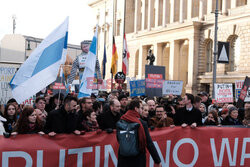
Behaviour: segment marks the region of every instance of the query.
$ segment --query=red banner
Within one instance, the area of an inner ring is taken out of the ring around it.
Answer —
[[[18,135],[15,137],[8,138],[0,137],[0,160],[2,167],[6,167],[10,166],[17,167],[28,166],[47,167],[68,167],[93,166],[97,167],[101,166],[110,167],[116,166],[118,157],[117,156],[118,144],[116,140],[115,132],[108,134],[105,132],[98,134],[95,132],[91,132],[81,136],[72,135],[58,135],[53,137],[34,135]],[[150,132],[155,145],[162,161],[162,166],[166,167],[171,166],[245,166],[250,166],[250,128],[210,127],[202,127],[194,129],[189,128],[174,127],[176,128],[163,128],[160,130],[157,129]],[[147,153],[147,162],[148,166],[153,167],[153,161]]]

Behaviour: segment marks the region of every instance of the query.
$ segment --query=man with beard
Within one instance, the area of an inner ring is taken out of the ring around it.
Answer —
[[[126,95],[124,94],[120,94],[122,95],[119,95],[118,99],[121,105],[121,107],[120,111],[121,115],[125,114],[127,110],[127,104],[128,100]]]
[[[67,96],[64,100],[64,105],[60,108],[56,110],[51,111],[48,116],[46,123],[46,128],[45,128],[48,133],[49,136],[54,136],[58,133],[72,133],[72,132],[78,135],[80,134],[80,131],[76,130],[77,122],[77,116],[76,112],[77,104],[77,98],[71,96]]]
[[[100,129],[104,130],[111,129],[115,129],[116,127],[116,123],[120,118],[120,106],[121,108],[120,102],[116,99],[112,100],[111,100],[109,104],[109,110],[108,110],[104,112],[99,115],[98,115],[97,119]]]
[[[88,110],[92,110],[93,108],[93,103],[91,98],[89,97],[84,97],[79,100],[80,110],[76,113],[78,114],[77,125],[77,130],[83,130],[82,127],[82,123],[84,119],[85,121],[85,118],[84,113]]]
[[[149,107],[149,119],[155,116],[156,112],[155,111],[156,105],[154,99],[150,98],[151,99],[147,99],[147,103]]]

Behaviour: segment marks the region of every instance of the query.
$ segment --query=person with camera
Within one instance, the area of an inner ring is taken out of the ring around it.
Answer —
[[[168,117],[166,111],[164,110],[164,106],[160,106],[160,105],[156,107],[156,116],[152,117],[149,121],[149,126],[152,126],[157,128],[166,127],[174,127],[174,122],[172,118]]]

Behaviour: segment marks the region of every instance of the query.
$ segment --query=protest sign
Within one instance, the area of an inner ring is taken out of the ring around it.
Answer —
[[[176,95],[181,95],[183,86],[183,81],[164,81],[164,82],[162,90],[163,95],[167,95],[171,94]]]
[[[6,104],[8,100],[12,98],[11,88],[10,87],[9,83],[14,75],[16,70],[16,68],[12,67],[0,67],[0,83],[1,87],[0,94],[0,104]]]
[[[129,84],[130,82],[130,96],[140,96],[145,95],[145,80],[138,80],[134,81],[130,81]]]
[[[145,65],[145,83],[146,85],[145,94],[150,97],[157,96],[162,96],[162,89],[163,83],[165,79],[165,67],[163,66],[157,66],[149,65]]]
[[[236,80],[235,83],[235,98],[237,102],[238,100],[238,99],[240,95],[240,93],[244,83],[244,80]],[[250,102],[250,88],[248,87],[247,95],[246,96],[244,102]]]
[[[232,84],[217,83],[216,85],[215,83],[215,99],[217,103],[229,103],[233,102],[233,95]]]
[[[250,77],[249,79],[247,75],[246,77],[240,93],[236,106],[239,108],[243,107],[245,98],[247,95],[248,93],[249,95],[249,90],[248,92],[250,83]]]

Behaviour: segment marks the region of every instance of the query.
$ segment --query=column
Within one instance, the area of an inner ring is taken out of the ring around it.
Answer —
[[[191,91],[193,83],[193,78],[194,78],[193,74],[194,68],[194,42],[193,38],[190,38],[189,41],[189,46],[188,61],[188,79],[187,84],[186,88],[187,87],[186,91],[189,93],[193,92]]]
[[[236,0],[231,0],[231,9],[236,8]]]
[[[144,30],[145,22],[145,9],[146,5],[145,0],[142,0],[142,20],[141,24],[142,22],[141,26],[141,30]]]
[[[169,80],[178,80],[179,69],[178,65],[179,67],[179,49],[180,51],[179,41],[170,41],[170,53],[169,60],[170,58],[169,63]]]
[[[162,22],[162,26],[165,27],[166,25],[166,0],[163,0],[163,15],[162,20],[163,18]]]
[[[211,14],[212,10],[212,0],[207,0],[207,15]]]
[[[179,20],[180,23],[183,23],[183,0],[180,0],[180,7]]]
[[[204,16],[203,7],[204,3],[203,5],[204,0],[200,0],[199,5],[199,19],[201,20],[203,17]]]
[[[192,11],[193,7],[192,4],[192,0],[187,0],[187,20],[190,20],[192,17]]]
[[[154,52],[153,52],[155,57],[155,61],[154,65],[159,65],[159,66],[163,65],[162,58],[163,50],[161,42],[160,44],[158,43],[156,43],[152,46],[154,46]]]
[[[229,0],[222,0],[222,14],[226,14],[227,12],[227,1]]]
[[[189,44],[188,61],[188,78],[186,88],[186,92],[189,93],[195,94],[197,90],[197,82],[196,78],[198,73],[198,57],[199,39],[198,34],[196,37],[195,34],[196,33],[195,31],[193,35],[192,33],[192,37],[187,40],[189,40]]]
[[[151,28],[151,14],[153,13],[152,10],[152,0],[148,0],[148,30],[152,29]]]
[[[147,46],[140,46],[139,51],[139,65],[138,74],[140,79],[144,76],[145,78],[145,66],[146,62],[147,50]]]
[[[158,27],[159,25],[158,21],[159,23],[159,0],[154,0],[156,1],[155,4],[155,27]]]
[[[175,12],[174,7],[174,0],[170,0],[170,23],[173,23],[174,21],[174,10]]]
[[[138,15],[138,0],[135,0],[135,9],[134,13],[135,11],[134,16],[134,33],[137,33],[137,29]]]

